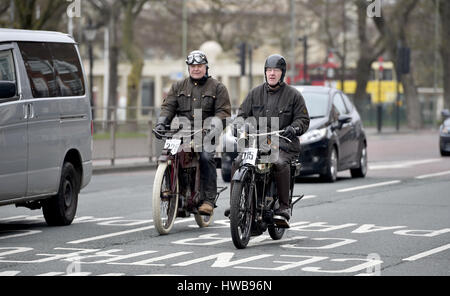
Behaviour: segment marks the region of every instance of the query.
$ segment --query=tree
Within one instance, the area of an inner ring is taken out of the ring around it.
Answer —
[[[418,0],[398,0],[394,6],[392,11],[388,17],[385,13],[385,9],[382,10],[382,15],[379,17],[373,17],[374,21],[379,32],[383,37],[384,44],[390,55],[398,72],[399,70],[399,63],[396,61],[398,46],[400,44],[405,47],[409,45],[406,32],[411,13],[420,1]],[[408,126],[413,129],[417,129],[421,128],[423,124],[421,116],[421,109],[417,89],[414,78],[412,74],[414,68],[412,64],[411,73],[401,76],[401,81],[403,86],[407,112]]]
[[[144,62],[140,48],[137,47],[134,41],[135,22],[143,7],[148,0],[121,0],[124,10],[124,18],[122,28],[123,32],[122,37],[122,48],[128,60],[131,64],[131,71],[127,80],[127,120],[133,120],[137,118],[137,106],[140,84]]]
[[[385,51],[385,47],[382,41],[382,36],[380,36],[373,41],[368,37],[367,21],[368,19],[367,14],[368,2],[357,0],[353,1],[357,8],[358,20],[357,26],[358,28],[359,53],[359,57],[357,62],[356,77],[357,86],[354,97],[354,102],[358,110],[362,111],[365,107],[365,103],[367,96],[367,84],[370,78],[371,67],[373,62]]]
[[[58,24],[67,7],[67,2],[64,0],[18,0],[8,1],[4,0],[0,5],[0,15],[4,14],[9,10],[14,9],[14,19],[13,23],[5,21],[2,21],[2,25],[8,25],[13,28],[36,30],[49,29],[53,30],[58,27]],[[12,3],[14,6],[10,7]]]
[[[117,103],[118,70],[120,46],[118,31],[122,7],[122,2],[110,0],[90,0],[91,5],[93,5],[101,19],[100,21],[106,24],[108,32],[109,61],[109,77],[107,94],[108,100],[107,109],[107,119],[108,121],[112,119],[113,109]]]
[[[440,51],[442,59],[443,68],[444,100],[444,104],[445,108],[450,109],[450,2],[447,0],[439,0],[439,6],[441,25],[441,42]]]

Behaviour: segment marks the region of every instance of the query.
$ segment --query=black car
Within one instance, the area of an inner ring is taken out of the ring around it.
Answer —
[[[302,93],[311,119],[309,130],[305,134],[300,137],[301,148],[301,153],[299,159],[302,165],[301,176],[319,174],[325,181],[334,182],[337,176],[337,172],[349,169],[352,177],[357,178],[365,177],[367,172],[368,164],[367,159],[367,141],[360,115],[348,97],[340,91],[332,88],[313,86],[307,86],[303,87],[297,86],[296,88]]]
[[[301,151],[299,159],[302,165],[301,176],[318,174],[325,180],[333,183],[336,179],[338,171],[350,170],[352,177],[361,178],[366,176],[368,166],[367,159],[367,140],[359,114],[347,96],[337,89],[315,86],[295,86],[303,95],[311,120],[308,132],[300,137]],[[222,176],[224,181],[229,182],[231,178],[231,163],[238,153],[233,153],[222,154]],[[231,143],[234,139],[230,131],[223,135],[222,143]]]
[[[442,113],[443,118],[444,116],[444,121],[442,125],[440,127],[440,152],[442,156],[450,156],[450,110],[444,110]]]

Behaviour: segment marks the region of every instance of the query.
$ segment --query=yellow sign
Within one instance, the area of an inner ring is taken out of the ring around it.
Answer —
[[[367,84],[366,92],[371,95],[371,100],[372,104],[385,103],[392,103],[396,101],[397,93],[397,82],[392,80],[388,81],[382,80],[383,81],[371,80]],[[344,92],[350,94],[355,94],[357,85],[356,81],[352,80],[348,80],[343,83],[345,87]],[[341,83],[339,80],[336,87],[342,91]],[[403,93],[403,88],[400,84],[400,93]]]

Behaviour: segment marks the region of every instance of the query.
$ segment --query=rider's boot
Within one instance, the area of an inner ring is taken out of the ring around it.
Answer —
[[[225,217],[229,217],[230,215],[230,208],[227,208],[224,213]]]
[[[199,214],[204,215],[211,216],[213,214],[214,206],[209,202],[205,201],[198,209]]]
[[[282,228],[290,228],[289,222],[290,218],[290,210],[289,208],[285,209],[280,208],[276,210],[275,209],[273,220],[277,227]]]

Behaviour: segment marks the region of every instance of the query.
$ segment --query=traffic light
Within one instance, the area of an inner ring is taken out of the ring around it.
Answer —
[[[410,48],[406,47],[400,47],[398,50],[398,55],[397,60],[398,66],[397,64],[398,70],[402,75],[409,74],[410,72],[410,66],[411,52]]]
[[[245,76],[246,70],[246,44],[245,42],[241,42],[237,47],[238,50],[237,54],[238,60],[239,65],[240,63],[241,75],[241,76]]]

